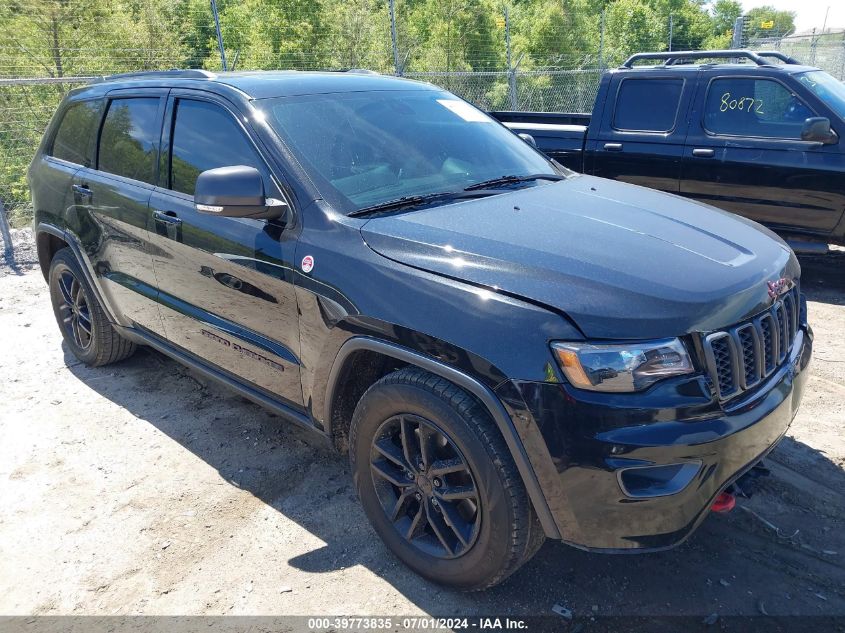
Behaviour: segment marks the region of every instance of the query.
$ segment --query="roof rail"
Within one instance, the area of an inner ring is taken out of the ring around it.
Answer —
[[[129,79],[180,78],[193,79],[211,79],[216,77],[215,73],[206,70],[196,69],[171,69],[167,70],[145,71],[130,72],[101,77],[100,81],[113,81]]]
[[[787,64],[800,64],[800,62],[796,59],[779,51],[756,51],[756,54],[761,57],[772,57],[778,59]]]
[[[639,53],[633,54],[626,60],[622,66],[624,68],[632,68],[634,63],[641,60],[664,60],[664,65],[670,65],[680,60],[685,60],[715,58],[733,59],[736,58],[745,58],[755,62],[758,65],[767,65],[766,60],[760,55],[752,51],[746,50],[709,50],[707,51],[689,51],[667,52]]]

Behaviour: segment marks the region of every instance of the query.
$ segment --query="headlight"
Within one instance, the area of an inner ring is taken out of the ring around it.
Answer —
[[[692,373],[694,371],[689,354],[681,341],[676,338],[648,342],[606,345],[602,344],[572,343],[557,342],[551,345],[567,378],[576,388],[612,392],[631,392],[640,391],[667,377]]]

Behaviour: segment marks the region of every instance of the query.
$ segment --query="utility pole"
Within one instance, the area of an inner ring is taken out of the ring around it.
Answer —
[[[673,29],[674,25],[673,14],[670,13],[669,18],[669,33],[668,50],[670,53],[673,49],[672,43],[673,37]]]
[[[395,0],[389,0],[389,11],[391,34],[393,56],[394,60],[395,74],[402,77],[403,71],[399,56],[397,36],[395,12]]]
[[[604,45],[605,31],[606,9],[603,9],[600,15],[600,36],[598,58],[598,65],[601,70],[604,70]]]
[[[217,0],[210,0],[211,7],[215,24],[216,33],[223,72],[228,70],[223,41],[216,1]]]
[[[511,111],[517,110],[517,97],[516,70],[512,64],[512,55],[510,37],[510,29],[509,10],[507,4],[504,9],[505,29],[506,57],[508,73],[509,97]]]

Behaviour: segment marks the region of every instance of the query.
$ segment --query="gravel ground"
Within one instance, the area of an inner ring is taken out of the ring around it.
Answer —
[[[320,614],[398,615],[549,614],[553,604],[563,604],[578,616],[733,615],[845,615],[845,341],[845,252],[804,260],[804,284],[816,337],[816,354],[804,403],[789,434],[767,461],[773,472],[751,499],[743,499],[729,515],[712,515],[685,545],[665,553],[636,556],[592,555],[549,541],[534,560],[503,585],[481,594],[458,594],[420,580],[394,559],[372,532],[354,496],[346,461],[323,447],[317,439],[148,349],[117,365],[91,370],[80,364],[63,348],[27,230],[14,231],[15,258],[0,265],[0,330],[4,344],[0,370],[0,613],[11,615],[48,614]]]

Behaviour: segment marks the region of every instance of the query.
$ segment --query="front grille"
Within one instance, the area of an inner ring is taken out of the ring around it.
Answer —
[[[723,330],[710,333],[704,337],[703,344],[707,368],[720,400],[728,400],[754,387],[778,368],[786,359],[792,347],[799,326],[800,316],[799,290],[797,286],[776,301],[771,308],[756,317]]]

